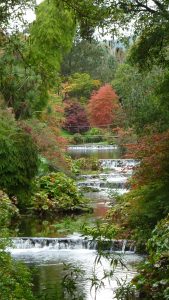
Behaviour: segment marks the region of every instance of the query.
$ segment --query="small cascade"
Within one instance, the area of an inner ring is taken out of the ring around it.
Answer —
[[[101,184],[104,184],[104,182],[102,182],[98,179],[89,179],[85,181],[79,181],[77,184],[77,186],[81,188],[81,187],[94,188],[99,189],[101,188]]]
[[[125,180],[125,179],[127,180],[128,175],[124,173],[124,174],[120,172],[120,174],[119,174],[116,172],[111,173],[113,172],[109,173],[105,173],[95,174],[80,175],[76,178],[79,180],[83,180],[86,179],[84,180],[97,179],[105,180],[110,180],[114,178],[116,179],[119,178],[121,180]]]
[[[83,144],[81,145],[72,145],[68,147],[68,151],[70,152],[79,151],[83,152],[90,151],[108,151],[117,150],[118,148],[118,146],[116,145],[108,145],[92,144]]]
[[[104,169],[108,169],[112,170],[113,169],[118,171],[122,171],[124,172],[132,170],[135,166],[137,166],[139,162],[135,160],[131,159],[101,159],[99,160],[101,168]]]
[[[84,237],[70,238],[69,237],[63,238],[40,238],[26,237],[23,237],[19,238],[12,238],[12,247],[11,247],[6,250],[11,252],[16,249],[21,251],[26,249],[27,250],[39,249],[44,250],[55,250],[59,251],[64,250],[73,250],[78,249],[78,250],[82,249],[95,250],[102,249],[103,251],[118,252],[124,253],[126,252],[130,252],[135,253],[135,244],[133,241],[127,240],[105,240],[99,241]]]
[[[121,181],[123,182],[117,181],[105,181],[107,182],[98,180],[97,181],[93,180],[89,180],[87,181],[81,181],[77,183],[77,185],[79,188],[83,188],[85,187],[93,189],[93,188],[96,189],[100,190],[107,189],[126,189],[126,181]]]
[[[79,188],[84,190],[85,188],[90,189],[96,192],[97,191],[107,191],[107,193],[110,189],[115,191],[119,192],[119,194],[123,193],[127,191],[127,177],[124,176],[120,174],[114,173],[109,174],[83,175],[79,177],[80,181],[77,182],[77,185]]]

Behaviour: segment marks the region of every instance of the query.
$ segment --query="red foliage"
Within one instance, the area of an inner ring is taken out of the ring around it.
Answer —
[[[118,97],[115,92],[109,84],[105,84],[107,85],[102,86],[99,90],[92,95],[89,101],[88,107],[90,122],[92,126],[99,127],[107,128],[106,127],[112,124],[115,119],[116,113],[120,106],[119,107],[118,101]]]
[[[78,103],[77,102],[73,102],[69,100],[69,101],[66,102],[65,113],[65,117],[64,128],[70,132],[73,133],[80,133],[88,131],[89,127],[89,125],[86,112],[84,108]]]
[[[141,138],[138,144],[132,145],[128,145],[129,156],[131,157],[131,153],[134,158],[140,159],[141,163],[134,177],[135,181],[134,187],[136,188],[145,184],[156,182],[160,181],[168,184],[169,180],[169,131],[165,131],[167,132],[155,134]]]

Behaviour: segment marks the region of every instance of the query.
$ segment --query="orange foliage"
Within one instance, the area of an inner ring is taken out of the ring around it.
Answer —
[[[97,92],[93,93],[89,101],[88,108],[90,123],[92,126],[105,128],[112,124],[116,117],[116,113],[120,107],[118,101],[118,97],[115,92],[109,84],[105,84],[107,85],[102,86]]]

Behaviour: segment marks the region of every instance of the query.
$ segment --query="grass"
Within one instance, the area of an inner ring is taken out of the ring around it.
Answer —
[[[61,136],[64,137],[69,138],[73,138],[73,135],[67,131],[63,129],[60,129]]]

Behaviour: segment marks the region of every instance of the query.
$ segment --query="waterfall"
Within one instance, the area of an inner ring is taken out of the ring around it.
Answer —
[[[105,174],[103,173],[104,174],[84,175],[79,176],[79,181],[77,182],[77,186],[81,189],[85,190],[87,187],[87,190],[95,192],[99,192],[104,191],[107,193],[108,196],[110,190],[119,194],[122,194],[127,192],[127,176],[124,176],[120,174],[116,173]]]
[[[117,252],[117,251],[122,253],[126,252],[130,252],[134,253],[135,251],[135,244],[133,241],[129,240],[102,240],[101,242],[90,238],[82,237],[72,238],[68,237],[64,238],[45,238],[22,237],[18,238],[12,238],[12,246],[6,249],[11,252],[16,249],[17,249],[21,251],[26,249],[27,250],[37,249],[50,250],[55,250],[59,251],[68,249],[69,250],[79,249],[97,250],[101,248],[103,251]]]
[[[118,146],[116,145],[107,145],[91,144],[85,144],[81,145],[72,145],[68,147],[68,151],[72,152],[75,151],[79,151],[83,152],[90,151],[106,151],[117,150],[118,148]]]
[[[124,169],[128,170],[132,169],[136,166],[137,166],[139,162],[135,160],[131,159],[101,159],[99,160],[100,164],[100,167],[101,165],[102,169],[115,169],[119,170],[119,171]]]

